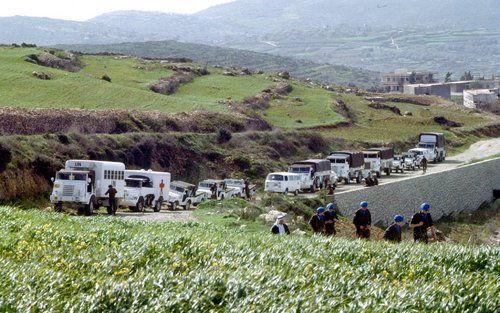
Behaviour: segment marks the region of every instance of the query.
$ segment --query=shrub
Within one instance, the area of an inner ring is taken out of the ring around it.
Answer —
[[[111,78],[106,74],[105,74],[100,78],[103,80],[109,82],[111,82]]]
[[[245,170],[250,169],[251,165],[251,161],[247,157],[238,155],[240,156],[233,157],[233,163],[242,170]]]
[[[12,154],[10,150],[8,148],[4,147],[0,144],[0,172],[2,172],[6,169],[8,164],[12,161]]]
[[[228,142],[232,139],[232,134],[228,129],[224,128],[219,128],[218,132],[217,133],[217,142],[220,144]]]

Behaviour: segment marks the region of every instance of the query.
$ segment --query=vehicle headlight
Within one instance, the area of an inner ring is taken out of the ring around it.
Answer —
[[[60,184],[59,183],[55,183],[54,186],[54,188],[60,188]]]

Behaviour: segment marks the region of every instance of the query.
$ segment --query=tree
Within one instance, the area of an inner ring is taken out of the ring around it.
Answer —
[[[451,82],[452,80],[451,81],[452,72],[447,72],[445,76],[445,82]]]
[[[416,82],[416,72],[414,71],[410,74],[409,79],[410,84],[415,84]]]
[[[464,75],[461,76],[461,80],[464,81],[474,80],[474,76],[471,73],[471,71],[466,72],[468,71],[464,72]]]

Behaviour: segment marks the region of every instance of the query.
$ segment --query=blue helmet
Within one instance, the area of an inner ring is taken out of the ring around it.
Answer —
[[[328,210],[332,210],[336,208],[335,207],[333,203],[329,203],[329,205],[328,203],[326,207]]]
[[[431,206],[427,203],[423,203],[422,205],[421,203],[420,209],[424,211],[429,211],[430,207]]]
[[[322,207],[318,207],[320,208],[317,208],[316,212],[319,214],[325,212],[325,209]]]
[[[402,222],[404,221],[404,217],[401,215],[397,215],[394,217],[394,221],[397,222]]]
[[[368,207],[368,202],[364,201],[363,201],[361,202],[360,203],[360,207],[364,208]]]

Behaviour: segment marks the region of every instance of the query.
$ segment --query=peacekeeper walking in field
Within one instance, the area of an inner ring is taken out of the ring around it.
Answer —
[[[401,232],[401,227],[404,226],[404,217],[400,215],[396,215],[394,218],[394,223],[391,224],[386,230],[383,236],[383,237],[386,241],[395,242],[401,242],[402,238],[401,237],[402,230]]]
[[[112,215],[116,215],[117,207],[116,197],[117,191],[112,185],[109,185],[105,195],[108,195],[109,199],[108,198],[109,201],[108,214]]]
[[[414,241],[419,242],[428,243],[428,230],[430,229],[433,238],[436,239],[436,235],[434,227],[432,218],[429,212],[430,208],[430,204],[424,203],[420,207],[421,211],[413,216],[410,222],[410,228],[413,228]]]
[[[285,220],[285,216],[283,215],[281,215],[277,217],[274,225],[272,226],[271,231],[273,234],[282,235],[288,235],[290,234],[289,227],[286,225]]]
[[[425,156],[424,156],[422,160],[421,159],[421,164],[423,172],[423,174],[426,174],[427,169],[428,161]]]
[[[335,223],[338,221],[338,217],[336,212],[335,211],[335,207],[333,203],[329,203],[327,206],[327,210],[325,213],[325,234],[329,236],[332,235],[336,235]]]
[[[368,209],[368,204],[365,200],[360,203],[360,209],[357,210],[353,219],[353,224],[355,225],[357,237],[361,239],[370,239],[370,229],[372,221],[370,212]]]
[[[317,214],[312,217],[309,222],[310,225],[312,230],[314,234],[320,234],[324,233],[325,227],[325,210],[323,207],[319,207],[316,211]]]

